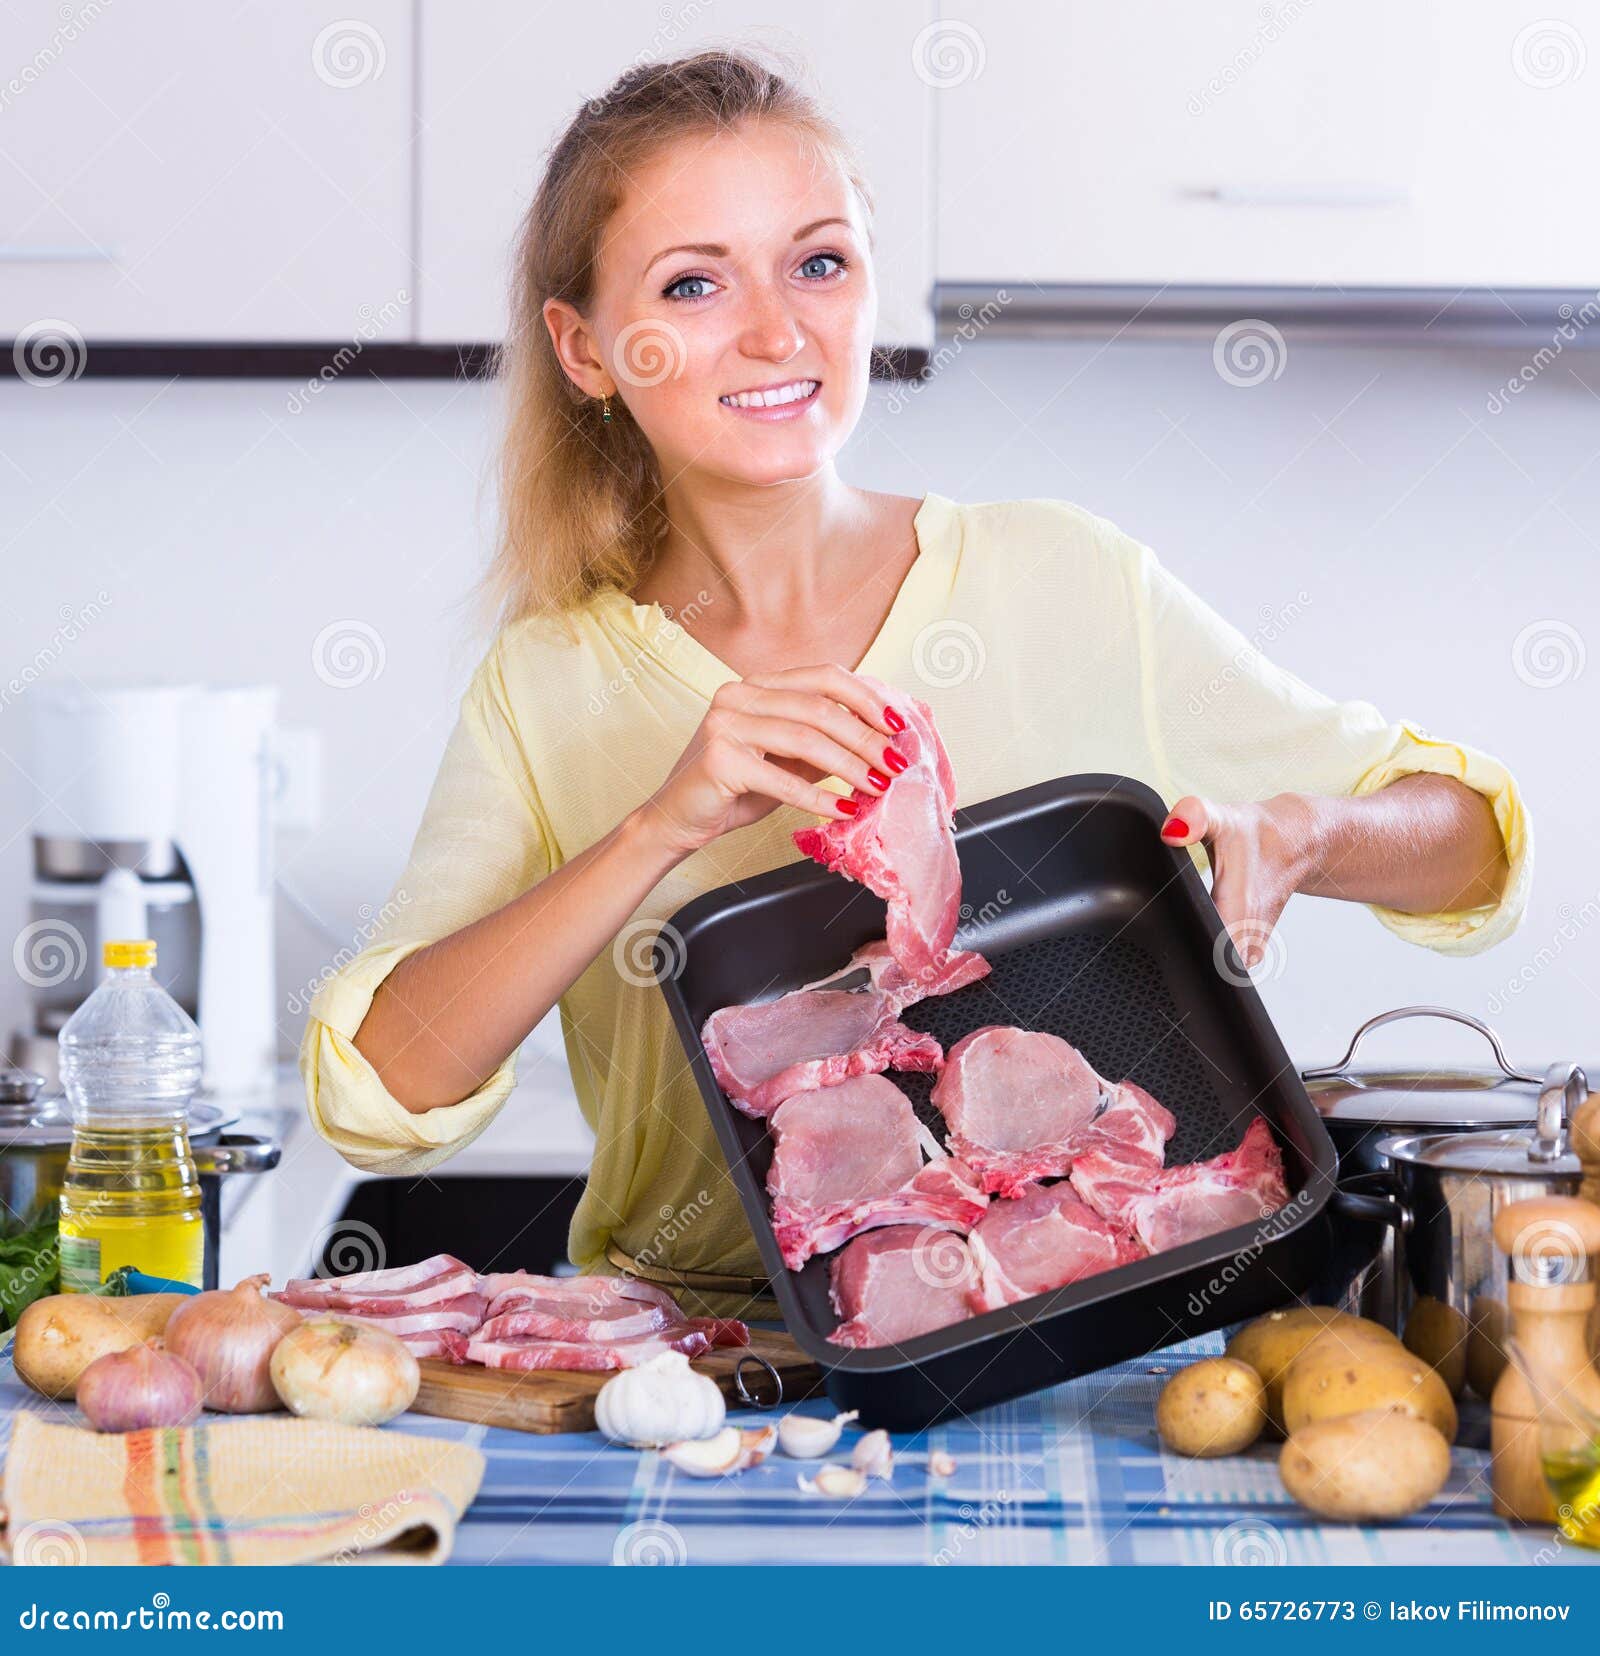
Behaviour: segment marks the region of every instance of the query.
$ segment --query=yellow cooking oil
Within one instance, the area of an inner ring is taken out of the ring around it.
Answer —
[[[1600,1549],[1600,1443],[1584,1447],[1547,1453],[1541,1457],[1543,1472],[1556,1506],[1558,1526],[1567,1538],[1586,1547]]]
[[[60,1201],[60,1252],[62,1289],[66,1292],[91,1292],[118,1269],[129,1265],[146,1274],[201,1286],[203,1281],[204,1233],[200,1189],[185,1125],[171,1120],[113,1126],[80,1125],[74,1133]]]
[[[205,1246],[200,1186],[188,1135],[189,1104],[202,1076],[202,1051],[198,1027],[155,978],[156,948],[149,938],[106,941],[103,949],[104,979],[64,1025],[59,1038],[62,1084],[72,1109],[73,1135],[59,1206],[60,1268],[64,1292],[92,1292],[125,1265],[145,1274],[203,1287]]]

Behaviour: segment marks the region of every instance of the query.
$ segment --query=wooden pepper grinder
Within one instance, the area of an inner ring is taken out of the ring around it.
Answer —
[[[1547,1392],[1600,1417],[1600,1376],[1592,1369],[1586,1327],[1598,1295],[1591,1262],[1600,1254],[1600,1206],[1577,1197],[1545,1197],[1509,1204],[1494,1218],[1494,1242],[1509,1257],[1507,1300],[1513,1323],[1512,1334]],[[1492,1492],[1495,1512],[1519,1522],[1554,1525],[1556,1506],[1543,1474],[1539,1397],[1515,1361],[1508,1364],[1494,1387],[1491,1404]],[[1581,1446],[1585,1434],[1573,1427],[1573,1447]]]
[[[1583,1172],[1579,1193],[1584,1200],[1600,1205],[1600,1093],[1588,1093],[1581,1104],[1572,1112],[1569,1131],[1571,1148],[1579,1156]],[[1600,1302],[1588,1318],[1588,1344],[1592,1359],[1600,1356]]]

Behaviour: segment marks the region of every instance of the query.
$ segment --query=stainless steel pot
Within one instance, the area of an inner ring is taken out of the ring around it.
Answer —
[[[1535,1124],[1540,1098],[1552,1074],[1563,1078],[1578,1066],[1563,1063],[1539,1074],[1513,1068],[1494,1029],[1471,1015],[1445,1007],[1409,1006],[1380,1013],[1357,1028],[1344,1055],[1333,1065],[1305,1070],[1301,1076],[1331,1135],[1340,1158],[1339,1189],[1334,1199],[1335,1233],[1328,1267],[1313,1297],[1403,1332],[1417,1293],[1406,1261],[1406,1243],[1417,1216],[1400,1198],[1392,1161],[1383,1149],[1386,1140],[1404,1135],[1527,1130]],[[1481,1034],[1494,1056],[1495,1068],[1357,1068],[1354,1060],[1366,1037],[1383,1026],[1420,1018],[1448,1020]]]
[[[40,1102],[43,1078],[27,1071],[0,1067],[0,1216],[8,1227],[26,1228],[60,1195],[70,1148],[71,1120],[61,1099]],[[221,1180],[228,1175],[265,1172],[278,1165],[282,1147],[274,1140],[251,1134],[227,1132],[237,1118],[212,1104],[200,1100],[190,1108],[189,1137],[199,1178],[205,1242],[203,1287],[216,1288],[221,1228]]]

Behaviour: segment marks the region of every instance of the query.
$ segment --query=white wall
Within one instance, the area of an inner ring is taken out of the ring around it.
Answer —
[[[1267,652],[1330,694],[1360,697],[1504,757],[1524,784],[1537,831],[1539,879],[1523,931],[1486,957],[1447,961],[1398,943],[1363,911],[1302,898],[1285,920],[1282,974],[1263,987],[1292,1052],[1306,1062],[1334,1057],[1360,1018],[1403,1001],[1440,1001],[1494,1015],[1515,1058],[1599,1057],[1600,896],[1591,751],[1600,707],[1600,660],[1546,688],[1519,674],[1513,643],[1527,624],[1554,620],[1600,648],[1600,359],[1566,355],[1499,413],[1485,401],[1524,365],[1527,352],[1347,349],[1297,344],[1291,334],[1282,377],[1246,388],[1219,377],[1209,344],[974,341],[914,396],[879,388],[843,467],[854,481],[912,494],[932,488],[964,501],[1043,494],[1079,500],[1144,539],[1246,633],[1303,589],[1311,598]],[[0,685],[50,649],[63,610],[109,592],[103,615],[47,669],[86,678],[173,676],[278,682],[286,722],[320,727],[325,743],[325,817],[316,833],[284,837],[281,872],[341,940],[350,940],[401,866],[463,683],[481,644],[464,601],[487,547],[494,394],[480,385],[337,383],[292,415],[289,384],[87,382],[56,387],[0,384]],[[14,701],[0,707],[0,937],[22,924],[32,789],[9,759],[19,751]],[[325,684],[312,667],[313,639],[344,618],[374,627],[385,649],[383,673],[345,690]],[[286,904],[278,925],[282,998],[314,976],[330,949]],[[1385,1053],[1477,1056],[1468,1035],[1391,1034]],[[0,973],[0,1027],[11,1028],[23,1008],[18,984]],[[284,1051],[299,1032],[285,1015]]]

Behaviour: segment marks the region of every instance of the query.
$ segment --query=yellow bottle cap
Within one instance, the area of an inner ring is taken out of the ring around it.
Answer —
[[[156,943],[150,939],[108,941],[102,949],[103,965],[108,968],[143,968],[154,967],[156,963]]]

